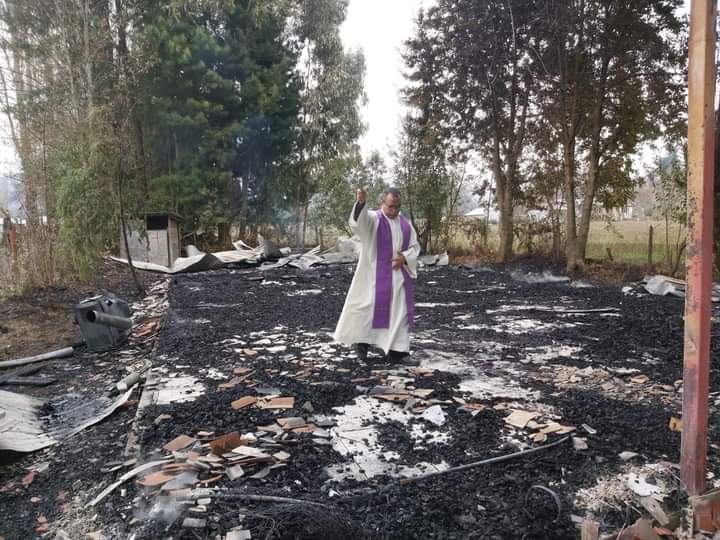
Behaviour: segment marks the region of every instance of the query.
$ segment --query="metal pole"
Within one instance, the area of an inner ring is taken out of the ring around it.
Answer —
[[[120,329],[132,329],[132,318],[117,316],[93,310],[86,313],[86,317],[89,322],[108,326]]]
[[[687,210],[688,216],[687,275],[687,292],[685,308],[683,395],[683,427],[681,447],[681,477],[689,496],[704,493],[707,440],[711,315],[712,264],[713,260],[714,119],[715,89],[715,30],[716,0],[692,0],[690,14],[689,77]]]

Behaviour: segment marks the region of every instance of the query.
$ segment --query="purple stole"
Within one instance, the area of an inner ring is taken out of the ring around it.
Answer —
[[[377,240],[376,285],[375,298],[372,328],[389,328],[392,297],[392,284],[393,280],[392,271],[393,245],[391,228],[388,220],[380,209],[376,213],[378,221]],[[414,314],[413,285],[411,277],[404,266],[400,269],[403,274],[403,282],[407,311],[407,319],[410,329],[414,324]],[[406,251],[409,245],[411,228],[408,221],[403,216],[399,216],[403,239],[402,244],[402,251]]]

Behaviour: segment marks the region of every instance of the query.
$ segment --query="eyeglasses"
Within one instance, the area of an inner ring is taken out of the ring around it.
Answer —
[[[395,210],[400,210],[401,206],[402,205],[391,205],[385,204],[385,205],[388,209]]]

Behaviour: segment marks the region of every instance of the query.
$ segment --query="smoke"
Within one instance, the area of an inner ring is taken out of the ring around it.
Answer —
[[[175,522],[183,513],[186,503],[180,501],[174,497],[166,496],[158,496],[152,500],[152,503],[149,508],[145,505],[136,507],[134,514],[136,518],[143,521],[148,520],[163,522],[169,525]]]
[[[566,282],[570,281],[570,278],[565,276],[557,276],[548,271],[544,271],[542,274],[532,273],[527,273],[516,271],[511,273],[511,277],[515,280],[525,282],[530,284],[543,283],[549,283]]]

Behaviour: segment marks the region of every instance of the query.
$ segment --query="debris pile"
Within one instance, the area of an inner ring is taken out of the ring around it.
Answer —
[[[646,400],[648,396],[654,396],[680,411],[682,399],[682,380],[679,379],[672,384],[664,384],[651,381],[647,375],[641,373],[639,369],[622,367],[596,368],[590,366],[583,368],[572,366],[553,366],[546,369],[542,369],[533,375],[538,380],[550,382],[561,389],[571,389],[580,386],[586,389],[590,389],[610,398],[641,402]]]

